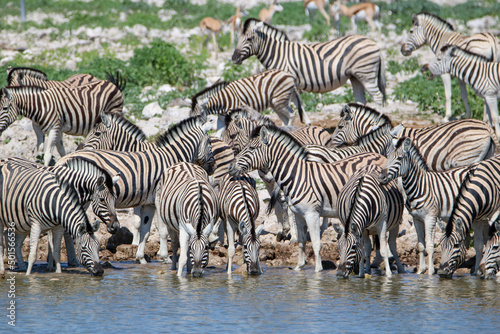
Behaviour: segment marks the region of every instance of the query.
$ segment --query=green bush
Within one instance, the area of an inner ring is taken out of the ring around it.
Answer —
[[[404,59],[401,63],[393,60],[389,60],[387,66],[387,71],[391,73],[391,74],[395,74],[399,72],[406,72],[411,73],[419,69],[420,67],[417,57],[410,57],[412,58],[408,58]]]

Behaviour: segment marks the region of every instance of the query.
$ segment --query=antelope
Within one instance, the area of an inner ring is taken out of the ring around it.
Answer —
[[[353,27],[354,34],[357,34],[357,28],[356,21],[361,20],[365,20],[370,25],[372,34],[377,30],[380,38],[381,32],[381,25],[378,19],[379,13],[379,7],[373,3],[367,2],[358,4],[348,7],[340,2],[341,1],[337,1],[330,7],[331,14],[337,23],[338,31],[340,27],[340,16],[342,15],[346,16],[351,19],[352,29]]]
[[[272,17],[275,12],[279,12],[283,11],[283,7],[276,1],[278,0],[273,0],[272,4],[270,5],[268,9],[264,8],[260,11],[259,16],[259,20],[264,22],[268,24],[272,24]]]
[[[236,13],[227,20],[226,25],[228,25],[230,29],[231,42],[231,46],[235,46],[234,43],[234,37],[236,32],[240,32],[241,30],[241,18],[247,16],[248,12],[241,7],[243,6],[241,6],[236,9]]]
[[[307,16],[310,16],[310,13],[319,10],[325,19],[328,26],[330,26],[330,16],[326,13],[325,8],[328,4],[328,0],[304,0],[304,9]]]
[[[217,38],[216,34],[219,34],[222,30],[222,23],[217,19],[210,17],[206,17],[201,20],[200,25],[201,35],[200,46],[200,50],[202,50],[204,44],[207,44],[209,37],[208,35],[204,42],[203,39],[204,35],[210,33],[212,36],[215,59],[217,59],[218,46],[217,42]],[[209,31],[205,34],[205,30]]]

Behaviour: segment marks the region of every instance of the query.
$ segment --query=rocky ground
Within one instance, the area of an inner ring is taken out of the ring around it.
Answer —
[[[98,49],[101,42],[113,42],[113,33],[103,29],[87,29],[83,26],[80,32],[52,40],[49,32],[32,29],[20,33],[6,32],[0,36],[0,46],[4,46],[0,54],[0,65],[7,64],[20,46],[30,51],[26,54],[40,52],[44,48],[70,44],[78,55],[78,50]],[[297,259],[298,249],[296,244],[292,244],[288,241],[276,242],[277,225],[275,214],[265,215],[266,202],[269,196],[264,189],[259,189],[261,204],[261,212],[257,221],[264,224],[265,233],[262,237],[261,259],[268,266],[285,267],[294,266]],[[135,122],[150,136],[166,130],[171,123],[177,122],[188,116],[189,111],[187,101],[177,100],[171,102],[165,110],[161,109],[155,101],[155,92],[145,88],[144,95],[150,104],[144,113],[146,117]],[[38,153],[34,151],[36,140],[29,119],[21,119],[9,127],[0,137],[0,157],[22,157],[33,161]],[[399,124],[404,120],[407,126],[421,127],[443,122],[441,115],[417,111],[415,102],[409,101],[394,101],[389,99],[383,111],[393,119],[394,124]],[[398,239],[398,253],[410,272],[416,264],[416,233],[411,223],[411,217],[406,212],[400,231],[401,235]],[[102,226],[98,233],[102,247],[100,255],[103,261],[115,261],[134,260],[136,247],[126,244],[119,246],[111,251],[106,249],[107,242],[111,235]],[[309,111],[309,116],[313,124],[321,126],[332,132],[338,122],[341,105],[318,105],[314,111]],[[158,31],[141,27],[132,27],[128,33],[142,35],[145,44],[157,37],[164,38],[175,43],[184,39],[192,33],[198,33],[197,28],[190,30]],[[323,235],[321,256],[325,262],[325,268],[334,268],[338,258],[336,242],[336,234],[330,226]],[[231,56],[231,49],[220,53],[218,59],[213,58],[209,59],[210,67],[204,74],[209,82],[215,82],[219,77],[222,66]],[[405,37],[391,32],[377,41],[384,53],[391,49],[398,48]],[[156,254],[159,248],[159,241],[155,226],[147,244],[146,253],[150,260],[156,260]],[[397,83],[407,79],[417,73],[408,73],[392,75],[387,73],[387,92],[389,97]],[[211,252],[210,265],[217,266],[224,266],[226,262],[226,248],[222,246]],[[132,210],[119,210],[119,219],[122,226],[131,228]],[[285,29],[292,40],[300,40],[305,27],[280,27]],[[79,138],[64,135],[64,141],[67,152],[75,151]],[[433,54],[427,47],[416,52],[422,64],[433,58]],[[117,56],[126,59],[132,55],[131,51],[117,44],[116,49]],[[47,252],[47,243],[41,242],[38,252],[38,260],[45,261]],[[308,265],[313,265],[312,248],[307,244]],[[76,58],[65,60],[60,66],[71,68]],[[237,248],[236,263],[242,265],[241,248]],[[435,263],[439,262],[439,247],[435,255]],[[28,243],[27,239],[24,248],[27,259]],[[81,36],[86,34],[89,39],[83,40]],[[403,59],[402,55],[395,55],[396,59]],[[277,117],[271,113],[271,118],[277,121]],[[440,239],[440,233],[437,233],[436,240]],[[337,92],[342,95],[342,87]]]

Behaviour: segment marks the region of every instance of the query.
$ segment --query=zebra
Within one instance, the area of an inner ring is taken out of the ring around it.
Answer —
[[[391,124],[385,124],[358,139],[354,146],[342,147],[328,147],[320,145],[306,145],[305,148],[307,152],[307,160],[312,161],[332,163],[338,161],[358,153],[371,152],[380,154],[386,156],[392,152],[393,150],[392,136],[390,132],[391,128]]]
[[[291,100],[296,105],[301,122],[310,125],[311,123],[306,113],[302,107],[302,102],[292,75],[278,69],[272,69],[244,78],[231,82],[219,82],[194,95],[192,99],[191,111],[191,115],[196,115],[203,111],[209,114],[215,114],[219,115],[218,128],[222,133],[224,117],[229,111],[242,105],[247,105],[259,112],[261,112],[270,107],[274,110],[282,121],[284,125],[292,125],[295,115],[295,113],[290,106]]]
[[[212,185],[215,189],[219,186],[223,179],[228,173],[228,169],[230,164],[234,159],[234,152],[230,146],[225,142],[218,138],[210,136],[210,143],[215,162],[215,169],[212,175],[209,176]]]
[[[500,155],[475,164],[470,169],[463,181],[457,196],[446,226],[441,222],[440,227],[446,231],[440,243],[441,247],[441,260],[438,274],[442,277],[447,278],[451,278],[454,272],[465,259],[467,243],[469,238],[469,233],[472,227],[474,231],[474,247],[476,251],[476,264],[474,270],[476,274],[481,261],[484,242],[487,237],[487,218],[494,222],[500,213],[500,190],[498,186],[500,163]]]
[[[401,137],[405,136],[411,138],[418,148],[426,161],[429,168],[434,171],[443,171],[454,167],[467,166],[473,163],[492,157],[495,152],[498,139],[491,127],[482,121],[470,119],[449,122],[422,128],[409,128],[402,126],[393,128],[392,134]],[[362,136],[372,131],[373,127],[379,127],[385,124],[392,124],[390,118],[374,109],[355,103],[349,103],[343,107],[340,115],[341,119],[336,129],[332,135],[332,146],[352,145]]]
[[[177,262],[179,262],[177,274],[180,278],[189,252],[190,264],[188,262],[188,272],[192,265],[191,274],[196,277],[200,277],[203,273],[203,269],[207,266],[209,254],[208,249],[208,237],[211,232],[219,214],[216,194],[209,182],[207,173],[202,167],[186,162],[179,162],[166,169],[158,183],[155,199],[155,204],[158,210],[158,228],[160,239],[165,241],[160,246],[158,255],[161,260],[168,257],[166,242],[167,235],[170,235],[173,253],[172,270],[176,269]],[[180,255],[178,259],[177,252],[180,245]]]
[[[427,270],[425,259],[426,251],[428,256],[428,275],[434,275],[434,264],[433,260],[435,231],[437,221],[449,217],[453,208],[454,202],[461,185],[469,170],[469,166],[455,168],[446,171],[436,172],[430,170],[421,154],[410,138],[402,137],[395,143],[396,151],[388,156],[387,165],[380,174],[381,183],[386,184],[402,176],[402,185],[406,195],[407,209],[412,215],[418,240],[417,245],[417,250],[419,254],[419,263],[417,274],[422,274]]]
[[[412,26],[406,39],[403,43],[401,49],[401,53],[405,56],[410,56],[414,51],[427,43],[436,56],[440,53],[441,48],[446,45],[456,45],[469,51],[486,57],[490,61],[500,61],[500,43],[497,37],[491,33],[477,33],[469,37],[456,32],[451,24],[436,15],[422,12],[418,14],[413,14],[412,21]],[[445,120],[450,120],[452,115],[451,102],[451,79],[450,74],[444,73],[441,76],[445,91]],[[458,77],[461,93],[461,97],[464,103],[466,110],[466,118],[471,118],[471,113],[468,101],[466,86],[463,80]]]
[[[0,103],[0,134],[21,115],[30,119],[37,124],[42,134],[48,133],[48,140],[45,145],[44,156],[45,165],[49,165],[52,155],[52,149],[55,145],[61,157],[66,154],[62,141],[61,132],[71,135],[86,135],[99,119],[101,111],[112,113],[121,113],[123,101],[119,105],[110,103],[112,99],[119,91],[116,85],[103,81],[74,88],[57,88],[45,89],[34,86],[14,87],[4,87],[1,92]],[[37,134],[37,149],[39,149],[45,138]]]
[[[441,54],[428,64],[424,66],[423,70],[429,70],[432,74],[431,78],[436,75],[441,75],[444,73],[449,73],[470,86],[478,96],[484,99],[484,114],[483,118],[487,118],[490,126],[494,128],[497,137],[500,137],[500,131],[498,113],[498,98],[500,98],[500,63],[498,60],[493,62],[482,56],[470,52],[455,46],[445,46],[441,48]]]
[[[250,142],[248,146],[235,157],[235,162],[230,166],[229,173],[233,176],[238,176],[256,169],[262,169],[271,173],[277,185],[283,192],[291,209],[295,215],[298,235],[299,253],[298,263],[295,269],[299,271],[305,264],[306,226],[308,229],[315,256],[315,272],[322,271],[322,266],[320,252],[321,245],[320,240],[320,217],[338,217],[338,211],[336,203],[337,197],[342,187],[357,168],[370,164],[384,165],[387,159],[379,154],[371,153],[358,154],[336,163],[328,164],[306,161],[305,158],[306,152],[301,144],[289,134],[276,127],[264,126],[256,129],[255,136]]]
[[[249,274],[261,274],[262,270],[260,264],[259,256],[260,242],[259,237],[263,230],[263,225],[256,226],[256,220],[258,216],[260,207],[254,179],[246,175],[239,177],[233,177],[226,173],[222,181],[218,195],[219,212],[224,225],[228,240],[228,254],[227,273],[230,275],[232,271],[232,265],[235,252],[235,243],[234,234],[237,230],[243,239],[243,257]]]
[[[375,42],[363,36],[355,35],[341,37],[324,43],[304,44],[290,41],[284,32],[274,27],[250,17],[245,22],[235,50],[232,56],[232,61],[236,64],[240,64],[252,55],[256,56],[266,69],[280,69],[290,73],[295,77],[297,88],[303,91],[322,93],[328,92],[338,88],[350,80],[353,88],[354,96],[357,102],[366,103],[365,90],[370,94],[377,106],[382,107],[385,99],[385,62],[381,51]]]
[[[404,205],[403,197],[397,186],[396,181],[381,185],[378,178],[382,169],[379,165],[367,165],[355,171],[338,195],[337,204],[341,224],[334,224],[334,228],[341,236],[338,241],[340,260],[336,276],[347,278],[358,262],[360,275],[363,278],[365,271],[370,273],[370,264],[371,244],[367,234],[377,234],[380,240],[381,254],[384,259],[386,271],[386,276],[391,277],[392,275],[389,263],[389,248],[396,261],[399,273],[405,272],[397,253],[396,241],[399,231],[399,226],[402,220]],[[363,254],[366,258],[366,266],[363,271]],[[389,232],[389,240],[386,239],[386,232]],[[359,243],[363,239],[365,246]]]
[[[55,235],[54,242],[49,237],[49,245],[54,251],[54,258],[56,262],[56,272],[61,273],[59,254],[60,250],[60,241],[64,230],[68,232],[75,241],[78,261],[93,275],[103,276],[103,269],[99,261],[99,245],[87,216],[79,201],[78,195],[71,185],[59,179],[56,174],[50,173],[40,168],[33,168],[23,164],[5,162],[0,165],[0,178],[2,186],[0,190],[0,221],[4,227],[10,227],[10,223],[14,223],[15,234],[30,234],[30,250],[26,275],[30,275],[37,256],[37,251],[39,239],[42,232],[51,229]],[[3,238],[0,238],[0,254],[3,254]],[[4,274],[4,263],[0,260],[0,273]]]
[[[155,210],[154,201],[156,186],[166,168],[178,162],[184,161],[189,162],[197,162],[212,174],[214,161],[209,138],[206,132],[212,125],[207,120],[206,114],[186,119],[176,124],[159,137],[155,142],[149,145],[144,150],[127,152],[99,150],[80,150],[70,154],[58,160],[56,166],[71,160],[84,158],[92,160],[99,166],[113,175],[121,172],[121,177],[114,186],[113,190],[116,195],[116,208],[134,208],[133,239],[133,244],[138,246],[136,257],[140,263],[145,264],[144,253],[146,242],[148,238]]]
[[[481,278],[490,279],[494,278],[498,272],[500,268],[500,223],[498,219],[491,223],[489,230],[489,239],[485,247],[484,254],[478,269],[478,274]]]

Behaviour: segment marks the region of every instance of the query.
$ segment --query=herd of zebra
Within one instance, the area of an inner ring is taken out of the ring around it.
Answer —
[[[489,33],[468,38],[446,31],[451,28],[434,15],[422,13],[414,16],[414,25],[401,51],[406,55],[427,42],[435,52],[444,51],[427,68],[437,75],[457,66],[467,68],[450,72],[485,96],[485,114],[493,127],[479,120],[465,119],[419,129],[394,126],[387,115],[365,105],[365,90],[371,95],[378,109],[382,109],[385,97],[385,73],[383,56],[376,43],[363,36],[352,35],[324,43],[306,44],[290,41],[283,31],[252,18],[246,20],[231,60],[238,64],[254,54],[268,70],[233,82],[217,83],[193,96],[190,117],[174,125],[153,142],[147,142],[143,131],[122,115],[124,81],[117,75],[102,81],[88,74],[79,74],[62,81],[49,81],[44,73],[30,68],[9,68],[7,86],[2,89],[0,99],[0,134],[21,115],[32,120],[37,139],[37,149],[41,150],[45,134],[44,165],[13,157],[0,160],[0,220],[4,229],[15,226],[15,254],[19,268],[31,272],[42,232],[48,231],[53,260],[48,261],[59,273],[61,242],[65,235],[69,263],[79,262],[94,275],[104,274],[99,259],[99,244],[94,234],[100,222],[90,222],[85,212],[88,205],[112,234],[119,228],[116,208],[134,208],[133,244],[138,246],[135,259],[145,264],[145,246],[156,213],[160,240],[159,259],[170,262],[166,239],[171,239],[172,267],[181,276],[185,265],[193,276],[201,276],[208,263],[209,245],[215,242],[228,242],[228,274],[232,271],[236,231],[239,235],[248,274],[262,274],[259,255],[262,226],[256,222],[260,209],[256,183],[249,173],[257,169],[271,196],[269,210],[275,209],[281,236],[289,232],[299,248],[296,270],[306,265],[305,245],[309,235],[314,253],[315,271],[322,271],[321,234],[329,226],[329,218],[339,218],[332,224],[337,233],[340,257],[337,275],[346,278],[357,268],[361,276],[370,271],[371,235],[377,241],[387,277],[392,275],[389,260],[393,256],[399,272],[405,271],[397,254],[396,241],[405,207],[411,213],[417,235],[418,273],[434,274],[435,224],[442,227],[440,276],[450,277],[463,262],[472,230],[476,255],[475,272],[482,277],[493,278],[500,268],[500,156],[494,156],[498,143],[498,119],[488,101],[492,90],[484,84],[484,75],[498,83],[496,68],[484,59],[467,51],[491,47],[490,57],[498,55]],[[348,79],[351,83],[356,101],[343,107],[339,124],[332,135],[318,126],[313,126],[301,104],[299,91],[328,92],[344,84]],[[85,136],[77,151],[65,155],[61,133]],[[271,107],[286,126],[280,128],[259,112]],[[27,234],[31,238],[27,269],[22,257],[21,246]],[[292,127],[295,112],[289,104],[293,101],[305,127]],[[207,114],[219,115],[216,136],[206,134],[213,126]],[[61,156],[54,166],[49,167],[54,145]],[[4,254],[4,240],[0,237],[0,253]],[[4,261],[0,261],[0,273],[4,274]]]

